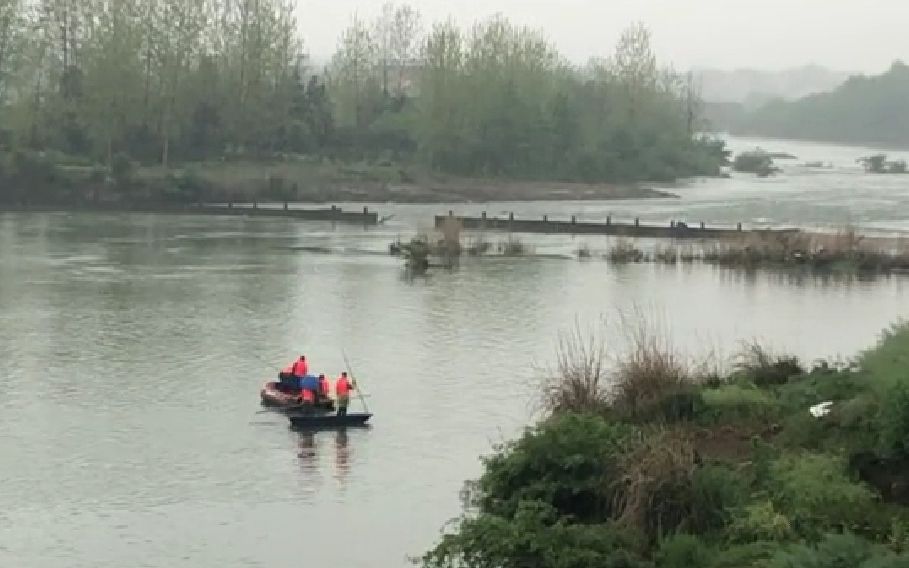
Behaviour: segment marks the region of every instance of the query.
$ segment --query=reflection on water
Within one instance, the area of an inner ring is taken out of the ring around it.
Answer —
[[[304,431],[299,433],[299,449],[298,456],[301,462],[304,474],[310,474],[318,470],[317,453],[315,437],[315,433],[311,431]]]
[[[339,429],[335,434],[334,438],[335,460],[335,475],[337,480],[343,485],[347,478],[349,473],[350,464],[349,443],[349,438],[346,429]]]
[[[300,462],[304,481],[310,481],[319,477],[323,472],[319,459],[327,459],[326,454],[331,453],[331,475],[343,489],[346,484],[350,475],[352,459],[350,444],[350,436],[347,429],[342,428],[331,430],[320,431],[312,430],[301,430],[295,431],[298,438],[298,449],[297,456]],[[356,429],[362,431],[369,429]],[[360,440],[365,443],[365,439]]]

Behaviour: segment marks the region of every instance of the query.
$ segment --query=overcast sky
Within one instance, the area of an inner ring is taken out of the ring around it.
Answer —
[[[909,59],[909,0],[475,0],[413,0],[409,3],[422,13],[425,21],[441,20],[451,16],[462,25],[501,12],[517,23],[544,29],[564,54],[574,61],[584,61],[592,54],[609,54],[622,29],[635,20],[644,22],[652,31],[656,50],[662,60],[669,60],[680,70],[696,67],[780,69],[812,63],[844,71],[878,72],[885,70],[895,58]],[[298,18],[309,52],[317,58],[328,57],[334,50],[339,32],[356,12],[368,20],[375,16],[384,0],[298,0]]]

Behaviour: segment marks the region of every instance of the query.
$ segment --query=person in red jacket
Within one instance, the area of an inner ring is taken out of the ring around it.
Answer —
[[[309,367],[305,356],[301,355],[299,359],[292,364],[292,372],[295,377],[301,378],[307,375]]]
[[[347,413],[347,408],[349,404],[350,391],[355,389],[355,387],[348,378],[347,372],[342,372],[341,376],[337,379],[335,385],[337,412],[337,416],[345,416]]]
[[[330,392],[330,387],[328,379],[326,378],[324,374],[319,374],[319,399],[325,401],[329,400]]]

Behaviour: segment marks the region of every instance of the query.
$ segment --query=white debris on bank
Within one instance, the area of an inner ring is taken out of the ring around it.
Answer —
[[[815,405],[810,408],[810,412],[815,418],[819,418],[827,415],[830,411],[830,409],[833,403],[832,401],[827,401],[822,403]]]

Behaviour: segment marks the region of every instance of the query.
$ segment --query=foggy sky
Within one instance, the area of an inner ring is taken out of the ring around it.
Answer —
[[[515,0],[411,0],[410,4],[423,14],[424,22],[444,19],[450,16],[461,25],[501,12],[516,23],[544,29],[563,54],[575,62],[585,62],[590,55],[608,55],[622,29],[634,21],[644,22],[653,32],[655,48],[662,61],[671,62],[679,71],[695,67],[780,69],[814,63],[842,71],[876,73],[885,70],[894,59],[909,60],[909,0]],[[328,58],[337,46],[337,37],[355,11],[366,20],[375,16],[384,0],[298,0],[298,18],[308,50],[317,59]]]

